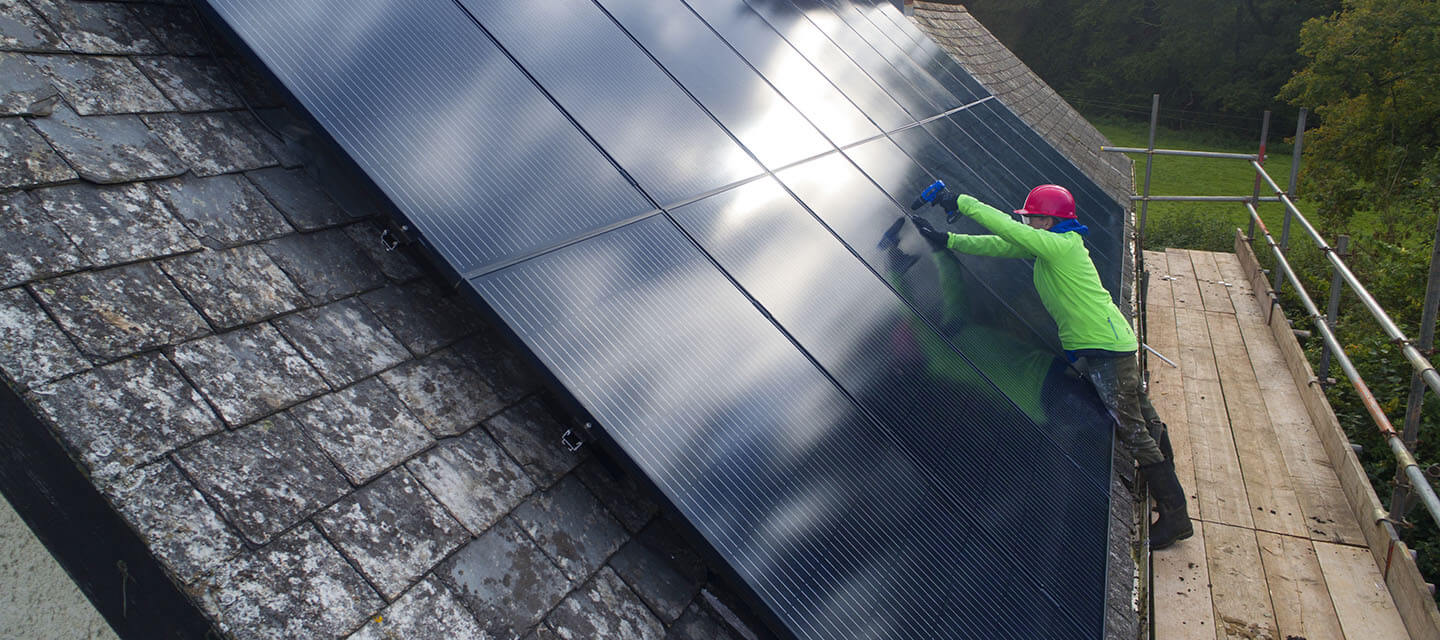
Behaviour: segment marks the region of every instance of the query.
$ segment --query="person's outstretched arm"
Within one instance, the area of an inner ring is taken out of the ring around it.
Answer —
[[[952,245],[955,237],[969,237],[977,240],[993,237],[1015,247],[1026,254],[1020,257],[1045,257],[1066,249],[1068,244],[1061,234],[1056,234],[1049,231],[1035,228],[1013,219],[1009,216],[969,195],[963,194],[957,197],[956,206],[960,213],[974,220],[996,235],[994,236],[960,236],[952,233],[951,248],[959,251],[970,252]],[[972,244],[969,240],[961,244]]]

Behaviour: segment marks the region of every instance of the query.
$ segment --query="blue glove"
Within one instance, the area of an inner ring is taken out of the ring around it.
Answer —
[[[949,233],[935,229],[929,221],[916,215],[912,220],[917,230],[920,234],[930,245],[932,249],[939,250],[946,249],[948,246]]]
[[[947,188],[943,181],[936,181],[926,188],[911,204],[911,209],[916,210],[927,204],[939,204],[946,213],[947,217],[947,223],[953,223],[958,216],[957,196]]]

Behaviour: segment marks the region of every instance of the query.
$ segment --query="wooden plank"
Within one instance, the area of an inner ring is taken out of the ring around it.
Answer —
[[[1290,476],[1277,438],[1274,432],[1234,314],[1206,312],[1207,319],[1235,447],[1256,528],[1285,535],[1306,536],[1307,529],[1299,501],[1291,485]]]
[[[1174,278],[1171,282],[1174,299],[1174,306],[1178,309],[1185,309],[1204,310],[1203,303],[1188,252],[1178,249],[1166,249],[1170,274]]]
[[[1411,637],[1378,569],[1364,549],[1355,547],[1316,542],[1314,546],[1340,623],[1347,637],[1371,640],[1399,640]]]
[[[1218,372],[1206,322],[1204,311],[1176,307],[1174,312],[1179,344],[1179,360],[1182,376],[1187,379],[1218,380]]]
[[[1151,559],[1153,574],[1152,592],[1154,597],[1154,637],[1179,640],[1211,640],[1217,637],[1203,525],[1196,521],[1194,535],[1170,548],[1152,553]]]
[[[1197,251],[1189,251],[1197,284],[1200,290],[1203,305],[1206,311],[1234,314],[1234,310],[1228,288],[1221,282],[1225,281],[1211,252]]]
[[[1146,269],[1149,274],[1147,293],[1147,308],[1153,306],[1174,307],[1167,256],[1164,251],[1144,251]]]
[[[1161,419],[1166,422],[1170,435],[1177,475],[1191,504],[1195,504],[1197,497],[1194,473],[1193,448],[1186,408],[1186,401],[1183,380],[1180,370],[1162,362],[1157,358],[1151,358],[1149,388],[1148,395]],[[1150,304],[1148,315],[1150,345],[1174,360],[1179,350],[1173,307]]]
[[[1207,550],[1207,557],[1215,609],[1218,638],[1243,638],[1249,640],[1260,638],[1280,638],[1264,572],[1255,532],[1249,529],[1204,521],[1203,526]]]
[[[1194,465],[1197,517],[1210,521],[1250,528],[1255,527],[1239,461],[1230,432],[1225,405],[1219,381],[1186,378],[1184,382],[1187,401],[1187,413]]]
[[[1266,532],[1256,532],[1267,583],[1281,638],[1303,638],[1307,640],[1344,640],[1344,634],[1327,586],[1326,580],[1312,544],[1307,539],[1273,534]]]
[[[1252,320],[1260,323],[1264,323],[1264,317],[1261,311],[1261,305],[1257,300],[1249,278],[1236,255],[1232,253],[1214,253],[1213,255],[1223,281],[1231,286],[1227,287],[1235,314],[1243,320]]]

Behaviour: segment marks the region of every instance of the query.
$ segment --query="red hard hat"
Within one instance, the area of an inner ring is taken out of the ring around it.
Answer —
[[[1023,215],[1042,215],[1065,219],[1076,219],[1074,198],[1070,192],[1062,186],[1051,184],[1036,186],[1029,193],[1022,209],[1015,210],[1015,213]]]

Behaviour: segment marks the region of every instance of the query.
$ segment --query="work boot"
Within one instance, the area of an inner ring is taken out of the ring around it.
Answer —
[[[1150,546],[1152,551],[1167,548],[1177,541],[1193,536],[1193,528],[1188,515],[1185,494],[1176,475],[1173,461],[1168,459],[1162,462],[1143,466],[1139,468],[1159,509],[1160,516],[1150,527]]]

